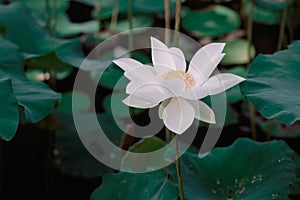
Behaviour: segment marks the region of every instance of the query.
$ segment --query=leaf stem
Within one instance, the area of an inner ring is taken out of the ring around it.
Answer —
[[[273,127],[273,120],[269,119],[267,122],[268,126],[267,135],[267,141],[269,141],[271,139]]]
[[[175,145],[176,159],[176,165],[177,175],[179,186],[180,196],[180,200],[184,200],[184,193],[183,182],[181,174],[181,166],[180,162],[179,147],[178,137],[176,136],[174,136]]]
[[[167,128],[165,128],[165,139],[168,144],[171,140],[172,136],[169,129]]]
[[[175,21],[175,46],[178,46],[179,42],[179,33],[180,29],[181,15],[181,0],[176,0],[176,6]]]
[[[133,37],[132,33],[133,23],[133,19],[132,15],[133,17],[132,10],[132,0],[128,0],[128,4],[127,17],[129,22],[129,26],[128,29],[129,27],[128,42],[128,49],[130,52],[133,48]]]
[[[98,0],[98,4],[96,8],[96,9],[98,12],[98,25],[99,23],[98,32],[100,33],[102,29],[102,21],[101,14],[102,4],[102,0]]]
[[[115,31],[118,19],[119,5],[119,0],[114,0],[114,4],[112,14],[111,21],[109,29],[112,31]]]
[[[165,25],[165,43],[168,47],[170,43],[170,4],[169,0],[164,0],[164,9],[165,13],[164,11]]]
[[[287,0],[285,0],[285,5],[281,19],[280,24],[279,37],[277,47],[277,51],[281,50],[282,49],[282,45],[284,36],[284,32],[286,24],[286,20],[288,8],[288,4]]]

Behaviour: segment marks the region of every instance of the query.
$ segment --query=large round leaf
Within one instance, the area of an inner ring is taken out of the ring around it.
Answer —
[[[109,174],[104,177],[102,185],[94,191],[91,197],[91,200],[104,200],[108,199],[115,200],[123,200],[127,199],[134,200],[151,200],[149,199],[158,200],[177,200],[178,195],[176,189],[169,181],[165,173],[161,170],[155,172],[140,174],[136,174],[126,173],[122,172],[117,174]]]
[[[300,119],[300,90],[296,87],[300,87],[300,41],[296,41],[286,50],[280,51],[272,55],[259,55],[251,64],[247,79],[241,86],[242,91],[248,98],[259,112],[266,118],[274,118],[285,124],[291,124]]]
[[[18,105],[23,107],[25,111],[25,116],[27,121],[35,123],[39,121],[48,115],[53,109],[56,103],[62,96],[52,90],[45,84],[41,82],[29,81],[25,76],[23,69],[23,61],[22,57],[19,52],[17,47],[11,43],[5,40],[0,38],[0,68],[4,71],[11,81],[13,89],[14,94],[18,101]]]
[[[224,148],[216,148],[204,158],[200,158],[194,154],[187,153],[181,157],[182,175],[186,200],[205,200],[210,199],[214,200],[233,199],[239,200],[246,199],[288,199],[290,183],[296,180],[296,167],[293,161],[294,152],[282,141],[276,141],[261,143],[255,142],[248,139],[238,139],[232,146]],[[172,180],[176,180],[176,169],[170,171]]]
[[[182,20],[182,24],[183,28],[199,37],[217,37],[230,32],[236,29],[240,26],[240,20],[238,16],[234,11],[229,8],[222,6],[211,6],[204,10],[193,11],[188,13]]]

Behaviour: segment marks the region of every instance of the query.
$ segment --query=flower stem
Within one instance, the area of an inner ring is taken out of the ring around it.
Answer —
[[[179,33],[180,29],[181,15],[181,0],[176,0],[176,6],[175,21],[175,46],[178,46],[179,42]]]
[[[284,32],[286,24],[286,20],[288,8],[288,4],[287,0],[285,0],[285,5],[281,19],[280,24],[280,29],[278,42],[277,47],[277,51],[281,50],[282,49],[282,45],[284,36]]]
[[[184,200],[184,195],[183,182],[181,174],[181,166],[180,162],[179,147],[178,137],[176,136],[174,136],[175,145],[176,159],[176,165],[177,175],[179,186],[180,196],[180,200]]]
[[[96,9],[98,13],[98,25],[99,23],[98,32],[100,33],[102,29],[102,21],[101,14],[102,4],[102,0],[98,0],[98,4],[96,8]]]
[[[130,52],[133,48],[133,37],[132,33],[133,23],[133,19],[132,15],[133,17],[132,10],[132,0],[128,0],[128,6],[127,17],[129,22],[129,26],[128,29],[129,27],[128,42],[128,49]]]
[[[120,148],[127,151],[134,142],[134,137],[130,135],[131,132],[131,135],[134,131],[134,126],[133,124],[129,124],[125,126],[127,127],[126,128],[124,133],[123,134],[122,139],[120,144]]]
[[[169,129],[165,128],[165,139],[166,143],[169,143],[171,140],[172,135],[171,134]]]
[[[164,0],[164,9],[165,13],[164,11],[165,23],[165,43],[168,47],[170,43],[170,5],[169,0]]]
[[[111,21],[109,29],[112,31],[115,31],[118,19],[119,5],[119,0],[114,0],[114,4],[113,9]]]

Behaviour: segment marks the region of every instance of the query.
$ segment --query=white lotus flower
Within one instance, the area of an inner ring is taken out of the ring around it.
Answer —
[[[152,62],[154,66],[145,65],[131,58],[123,58],[114,60],[114,63],[124,70],[124,74],[130,81],[126,88],[126,92],[130,95],[122,101],[129,106],[139,108],[151,108],[160,104],[159,114],[165,125],[168,129],[178,134],[182,133],[190,127],[193,122],[194,118],[209,123],[215,123],[215,118],[213,110],[203,102],[199,100],[207,96],[220,93],[245,80],[245,79],[234,74],[226,73],[210,76],[225,54],[221,53],[226,43],[212,43],[205,46],[198,50],[191,60],[188,68],[186,68],[186,63],[184,55],[180,49],[175,47],[169,48],[163,43],[155,38],[151,37]]]

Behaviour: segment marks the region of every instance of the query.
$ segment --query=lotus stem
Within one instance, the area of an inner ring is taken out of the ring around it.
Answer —
[[[112,31],[115,31],[118,19],[119,7],[119,0],[115,0],[113,8],[111,21],[110,26],[110,28],[108,28]]]
[[[181,172],[181,166],[180,161],[179,146],[178,137],[176,136],[174,137],[175,145],[176,163],[177,177],[179,185],[180,199],[180,200],[184,200],[184,193],[183,182]]]
[[[181,15],[181,0],[176,0],[176,6],[175,21],[175,46],[178,46],[179,42],[179,33],[180,29]]]
[[[130,52],[133,48],[133,37],[132,32],[133,24],[133,20],[132,5],[132,0],[128,0],[128,10],[127,15],[129,23],[129,27],[128,42],[128,49]]]
[[[169,0],[164,0],[164,10],[165,26],[165,44],[168,46],[170,43],[170,4]]]
[[[280,23],[279,37],[277,47],[277,51],[281,50],[282,49],[282,45],[284,37],[284,32],[286,24],[286,20],[288,8],[288,1],[286,0],[285,2],[285,6],[283,11]]]
[[[98,13],[98,25],[99,23],[98,32],[100,33],[102,29],[102,19],[101,14],[102,4],[102,0],[98,0],[98,4],[96,8],[96,9]]]

